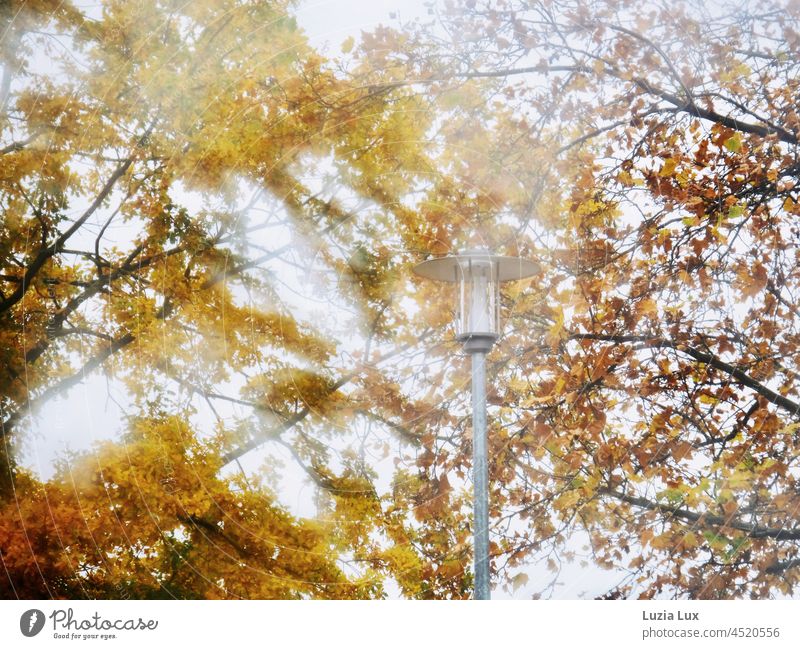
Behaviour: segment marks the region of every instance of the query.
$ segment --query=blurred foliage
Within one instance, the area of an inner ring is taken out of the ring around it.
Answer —
[[[469,598],[472,589],[468,361],[452,340],[447,289],[412,278],[410,264],[475,243],[540,261],[540,275],[503,288],[505,334],[490,356],[491,558],[496,585],[545,597],[556,592],[561,565],[580,560],[613,571],[607,597],[765,598],[793,592],[800,573],[798,335],[800,66],[797,4],[636,3],[610,0],[446,2],[428,20],[377,29],[344,43],[336,59],[310,49],[287,3],[231,0],[106,2],[94,13],[68,2],[6,2],[0,10],[0,205],[0,415],[3,421],[0,481],[0,591],[7,597],[146,597],[341,598],[365,597]],[[123,436],[62,459],[53,478],[42,481],[18,463],[32,417],[94,372],[124,386],[129,402]],[[301,471],[313,489],[315,516],[292,516],[282,480]],[[528,570],[552,569],[552,583],[534,585]],[[258,470],[239,463],[253,454],[264,459]]]

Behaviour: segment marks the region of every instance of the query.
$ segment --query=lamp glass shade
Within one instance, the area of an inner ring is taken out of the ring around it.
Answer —
[[[465,339],[477,336],[498,337],[500,332],[498,264],[489,257],[466,257],[459,260],[456,267],[458,291],[458,309],[456,325],[456,339]]]
[[[499,310],[500,306],[499,289],[500,282],[518,280],[536,274],[541,269],[536,262],[515,257],[493,255],[488,250],[470,249],[451,256],[430,259],[414,266],[414,272],[419,276],[433,280],[455,283],[457,289],[456,338],[465,342],[465,347],[489,349],[500,334]]]

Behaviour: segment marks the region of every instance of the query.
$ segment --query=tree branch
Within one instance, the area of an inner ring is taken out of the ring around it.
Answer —
[[[48,260],[61,251],[67,241],[77,230],[81,228],[100,206],[110,193],[119,179],[128,171],[134,160],[134,156],[132,155],[117,166],[94,200],[78,219],[50,245],[40,248],[33,260],[28,265],[21,281],[13,293],[0,301],[0,313],[7,311],[21,300],[35,277]],[[155,120],[139,139],[136,146],[140,147],[152,131],[155,125]]]
[[[132,343],[135,339],[134,334],[127,333],[104,348],[87,362],[82,368],[70,376],[49,387],[37,396],[28,400],[26,404],[10,414],[0,427],[0,439],[5,438],[24,415],[26,411],[30,411],[51,398],[66,391],[81,381],[89,374],[102,365],[104,361],[121,349]]]
[[[746,386],[795,417],[800,416],[800,404],[795,402],[772,390],[750,376],[745,372],[737,367],[728,363],[709,353],[701,351],[679,342],[660,338],[637,335],[620,335],[590,334],[572,334],[569,338],[573,340],[593,340],[617,343],[626,343],[635,342],[640,343],[649,348],[671,348],[686,354],[699,361],[726,373],[735,378],[741,384]]]
[[[274,428],[261,432],[242,445],[221,456],[222,466],[225,466],[266,442],[275,439],[311,414],[312,408],[307,406],[290,417]],[[328,396],[353,379],[359,373],[348,373],[329,386],[324,396]],[[256,403],[249,403],[253,408],[259,410],[266,410],[274,414],[273,410]]]
[[[765,572],[768,574],[780,574],[789,570],[800,566],[800,559],[790,559],[792,560],[781,561],[777,561],[766,568]]]
[[[728,518],[707,513],[699,513],[684,509],[679,506],[656,502],[642,497],[632,496],[608,488],[598,489],[600,493],[637,507],[670,515],[688,522],[717,527],[725,527],[745,532],[751,538],[771,538],[777,540],[800,540],[800,529],[796,528],[787,529],[783,528],[765,527],[732,518]]]
[[[60,252],[66,242],[88,219],[102,203],[111,191],[119,178],[126,172],[134,160],[130,158],[117,167],[92,203],[76,221],[50,245],[41,248],[27,268],[22,280],[12,294],[0,301],[0,313],[7,311],[22,299],[34,278],[49,259]]]
[[[227,465],[267,441],[273,440],[307,417],[312,410],[309,406],[296,413],[274,428],[260,433],[239,447],[230,451],[222,456],[222,466]],[[328,390],[324,396],[328,396],[355,378],[361,373],[358,369],[344,375],[328,386]],[[374,362],[376,365],[403,352],[409,348],[412,344],[405,344],[385,354]],[[269,412],[274,415],[274,410],[256,403],[248,403],[251,407]],[[418,344],[430,335],[432,330],[428,329],[419,337],[419,341],[413,344]]]
[[[625,78],[619,69],[608,67],[609,74],[620,81],[630,82],[649,94],[654,95],[668,102],[680,111],[723,125],[738,131],[765,137],[775,135],[784,142],[795,145],[799,142],[797,136],[786,129],[769,124],[764,126],[740,120],[697,105],[690,99],[684,100],[640,77]],[[595,71],[591,67],[583,65],[537,65],[527,67],[511,68],[489,71],[477,71],[462,73],[454,73],[448,77],[441,77],[401,81],[375,86],[387,90],[408,85],[438,83],[454,79],[499,78],[532,73],[547,74],[557,72],[577,72],[591,74]]]
[[[195,515],[184,516],[178,516],[178,520],[184,524],[208,533],[213,536],[223,540],[234,549],[243,558],[251,558],[252,554],[243,546],[215,524]]]

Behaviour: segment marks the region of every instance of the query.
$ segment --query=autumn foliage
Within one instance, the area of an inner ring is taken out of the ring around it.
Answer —
[[[74,2],[8,2],[1,8],[0,153],[0,435],[0,591],[5,597],[202,598],[468,598],[472,591],[468,360],[453,340],[448,289],[412,278],[411,264],[476,243],[541,262],[541,274],[503,289],[504,336],[489,356],[491,550],[494,587],[527,596],[557,596],[560,567],[580,560],[610,572],[602,597],[766,598],[793,593],[800,575],[800,387],[798,383],[800,216],[800,8],[796,2],[723,5],[542,0],[444,3],[429,20],[378,28],[325,57],[310,47],[286,3],[207,0],[189,3],[107,1],[94,13]],[[74,398],[76,386],[99,375],[125,393],[127,417],[95,447],[63,455],[48,478],[36,474],[22,459],[32,426],[57,398]],[[301,511],[286,481],[303,482]]]

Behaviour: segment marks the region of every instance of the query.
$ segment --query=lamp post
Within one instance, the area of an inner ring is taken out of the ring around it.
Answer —
[[[488,250],[470,249],[451,256],[425,261],[414,267],[414,272],[422,277],[456,284],[458,289],[458,312],[455,338],[463,343],[465,351],[471,354],[472,374],[473,467],[474,505],[474,561],[475,583],[474,599],[490,599],[489,554],[487,431],[485,358],[500,335],[499,288],[500,282],[521,279],[535,274],[539,268],[536,263],[521,258],[493,255]]]

